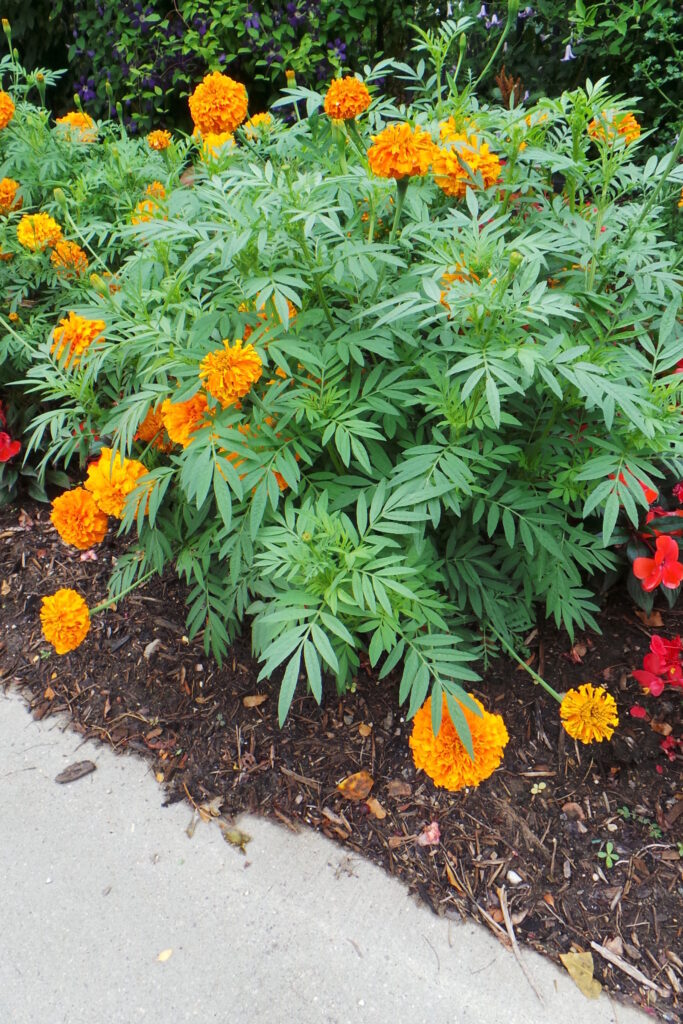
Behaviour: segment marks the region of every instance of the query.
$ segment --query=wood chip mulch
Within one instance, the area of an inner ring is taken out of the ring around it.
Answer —
[[[556,705],[507,659],[493,662],[474,691],[489,709],[503,713],[511,738],[501,768],[477,789],[453,795],[437,789],[413,765],[407,741],[410,728],[397,704],[397,681],[378,682],[368,670],[359,676],[355,692],[339,700],[330,686],[322,708],[306,695],[296,700],[284,729],[277,728],[277,685],[258,681],[247,638],[236,642],[222,668],[204,654],[200,638],[187,642],[182,587],[172,577],[154,581],[96,619],[85,643],[72,654],[58,658],[42,638],[39,621],[40,598],[63,585],[79,589],[91,606],[106,595],[106,581],[122,541],[106,540],[92,560],[62,545],[49,523],[48,508],[27,504],[25,508],[0,510],[0,600],[3,628],[0,644],[0,683],[22,687],[37,719],[65,711],[81,734],[148,758],[171,803],[184,798],[205,816],[216,811],[231,817],[245,810],[274,818],[290,829],[311,826],[400,878],[438,914],[480,920],[507,944],[513,938],[555,959],[572,949],[592,951],[596,977],[610,993],[625,997],[669,1021],[683,1021],[683,791],[680,752],[671,760],[659,746],[666,735],[681,737],[681,700],[676,690],[657,699],[644,696],[629,671],[640,666],[655,624],[644,625],[627,599],[612,593],[601,617],[602,635],[588,634],[571,641],[548,624],[528,640],[534,664],[560,692],[585,680],[607,685],[618,701],[621,726],[611,742],[583,748],[560,730]],[[374,782],[368,799],[351,801],[336,789],[341,780],[364,769]],[[683,611],[662,609],[663,624],[655,632],[673,636],[681,630]],[[631,717],[632,705],[645,707],[648,718]]]

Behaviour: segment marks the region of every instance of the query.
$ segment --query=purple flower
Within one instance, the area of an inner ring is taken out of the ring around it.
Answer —
[[[491,18],[491,19],[486,21],[485,24],[486,28],[489,29],[500,24],[500,22],[496,13],[494,13]]]
[[[576,55],[572,51],[571,43],[567,43],[565,50],[564,55],[561,59],[561,62],[568,62],[572,60],[576,59]]]
[[[346,45],[338,36],[334,41],[327,44],[327,47],[336,58],[342,63],[346,60]]]
[[[249,16],[245,19],[244,23],[245,29],[253,29],[258,31],[260,27],[260,18],[258,13],[252,9]]]
[[[530,6],[526,6],[523,10],[519,12],[518,17],[524,19],[533,16],[534,12],[533,8]]]
[[[488,14],[485,3],[482,3],[479,13],[477,15],[477,19],[488,19]]]

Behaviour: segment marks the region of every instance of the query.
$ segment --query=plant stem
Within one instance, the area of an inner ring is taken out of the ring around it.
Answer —
[[[475,92],[477,88],[486,76],[503,46],[504,43],[512,27],[513,21],[516,21],[519,4],[517,0],[508,0],[508,10],[506,22],[500,37],[491,57],[483,70],[472,87],[472,91]]]
[[[512,658],[529,673],[536,683],[540,685],[553,697],[561,704],[562,698],[559,693],[528,665],[527,665],[493,626],[489,623],[488,627],[498,640],[501,645]]]
[[[129,593],[148,580],[151,576],[155,574],[156,570],[149,570],[145,575],[125,589],[114,598],[111,598],[102,602],[90,610],[91,615],[97,612],[107,609],[116,604]]]

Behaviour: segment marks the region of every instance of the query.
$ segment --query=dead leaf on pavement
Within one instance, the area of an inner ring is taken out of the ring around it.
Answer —
[[[571,952],[564,954],[560,954],[560,959],[575,983],[586,997],[594,999],[599,997],[602,987],[593,975],[594,969],[593,958],[590,952]]]
[[[229,825],[220,821],[219,824],[224,840],[240,849],[242,853],[246,855],[246,844],[251,841],[251,836],[234,826]]]
[[[387,784],[386,788],[389,796],[395,798],[407,797],[411,796],[412,792],[411,786],[407,783],[400,780],[390,780]]]
[[[365,803],[374,817],[380,820],[386,818],[387,814],[386,810],[382,806],[376,798],[370,797]]]
[[[338,784],[336,788],[345,798],[355,801],[360,801],[365,800],[374,784],[374,779],[367,771],[363,770],[347,777]]]
[[[157,960],[159,962],[166,962],[171,956],[174,951],[170,948],[166,949],[159,953]]]
[[[268,698],[268,694],[254,694],[243,697],[243,704],[245,708],[252,708],[257,707],[266,701]]]
[[[97,766],[92,761],[84,760],[73,764],[69,766],[61,772],[55,778],[55,782],[62,784],[70,783],[95,771]]]

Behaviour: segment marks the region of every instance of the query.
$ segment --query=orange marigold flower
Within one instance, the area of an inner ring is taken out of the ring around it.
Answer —
[[[90,614],[85,600],[75,590],[68,588],[62,588],[52,595],[43,598],[40,615],[43,634],[46,640],[53,645],[57,654],[62,655],[77,648],[87,636],[90,626]]]
[[[369,164],[373,173],[381,177],[399,179],[408,176],[422,176],[426,174],[431,164],[435,147],[430,134],[419,126],[414,129],[407,123],[389,126],[372,138],[373,144],[368,151]]]
[[[257,137],[260,129],[267,129],[271,127],[273,120],[270,112],[262,112],[254,115],[248,120],[244,126],[244,130],[247,136],[253,139]]]
[[[235,141],[233,133],[228,131],[217,133],[213,132],[201,133],[197,128],[193,134],[193,139],[201,151],[202,160],[217,159],[225,152],[229,152],[233,148]]]
[[[157,129],[149,133],[146,138],[148,146],[153,150],[158,151],[162,151],[168,148],[171,144],[172,139],[171,134],[168,130]]]
[[[227,339],[223,341],[224,348],[210,352],[202,360],[199,370],[199,376],[203,379],[206,390],[226,408],[248,393],[253,384],[257,382],[262,374],[262,360],[252,345],[248,344],[243,348],[243,341],[240,337],[231,347]]]
[[[288,298],[287,303],[290,323],[296,317],[298,310]],[[253,332],[254,328],[250,325],[246,324],[243,329],[243,340],[246,342]],[[259,320],[266,322],[268,318],[265,303],[257,314]],[[238,312],[249,312],[248,305],[242,302],[238,308]],[[278,313],[277,315],[277,322],[282,323]],[[266,331],[270,328],[266,327]]]
[[[17,196],[17,192],[19,188],[19,183],[13,179],[5,177],[0,182],[0,215],[6,215],[13,211],[21,208],[23,201],[21,196]]]
[[[113,459],[113,451],[106,447],[101,450],[100,460],[90,465],[84,487],[91,492],[98,507],[105,513],[119,518],[123,517],[127,496],[135,489],[141,479],[147,472],[145,466],[137,460],[127,458],[120,455]]]
[[[70,310],[67,317],[59,321],[59,325],[54,330],[54,339],[50,352],[59,360],[67,353],[65,367],[78,365],[81,355],[96,341],[103,341],[102,333],[106,327],[103,320],[89,320]]]
[[[619,723],[615,699],[602,687],[594,687],[589,682],[568,691],[561,702],[560,714],[563,727],[570,736],[586,744],[595,741],[609,740]]]
[[[463,133],[468,132],[477,132],[477,123],[470,118],[464,117],[457,122],[454,116],[451,115],[445,122],[440,122],[439,129],[440,140],[447,143],[462,137]]]
[[[12,322],[18,322],[19,320],[19,316],[15,311],[11,311],[8,315],[8,319]]]
[[[107,532],[108,516],[99,509],[92,494],[81,486],[63,493],[52,501],[51,520],[63,541],[81,550],[86,550],[103,540]]]
[[[336,120],[350,120],[362,113],[370,106],[371,98],[367,88],[363,82],[353,76],[345,76],[347,77],[334,79],[331,83],[324,99],[324,109],[330,118]]]
[[[17,237],[19,242],[23,247],[33,251],[42,250],[48,247],[53,248],[62,237],[62,230],[60,226],[52,217],[47,214],[41,212],[36,214],[27,214],[23,215],[17,227]]]
[[[205,394],[200,391],[187,401],[174,403],[169,399],[164,400],[161,407],[161,416],[170,440],[187,448],[194,439],[192,435],[202,424],[208,410],[208,402]]]
[[[465,705],[460,704],[471,732],[474,756],[472,760],[458,735],[448,712],[446,697],[444,695],[441,727],[437,736],[432,731],[431,696],[414,716],[413,729],[409,742],[416,767],[425,771],[435,784],[454,792],[468,786],[476,786],[491,775],[500,764],[504,750],[509,738],[502,716],[487,712],[476,698],[472,698],[482,713],[479,717]]]
[[[165,431],[164,420],[161,409],[156,410],[151,405],[145,417],[140,424],[136,433],[134,439],[149,443],[154,447],[162,451],[168,451],[173,445],[165,440]]]
[[[166,199],[166,190],[164,186],[161,182],[155,180],[146,186],[145,193],[153,198]]]
[[[64,240],[57,242],[51,254],[51,262],[60,277],[69,279],[84,274],[88,268],[88,260],[85,251],[74,242]]]
[[[683,208],[683,189],[682,187],[680,197],[678,203],[678,208]]]
[[[467,188],[477,185],[473,175],[479,174],[486,189],[500,179],[501,165],[497,156],[491,152],[487,143],[483,143],[474,135],[459,134],[450,137],[452,145],[449,149],[434,148],[433,167],[436,184],[449,196],[464,197]]]
[[[10,252],[4,252],[0,245],[0,261],[6,262],[10,261],[14,258],[14,254]]]
[[[15,112],[15,106],[13,101],[9,94],[0,90],[0,129],[4,129],[9,124],[13,117]]]
[[[233,132],[247,117],[248,99],[244,85],[218,72],[213,72],[205,77],[189,98],[189,108],[194,125],[204,137],[210,133]]]
[[[612,111],[602,111],[602,121],[594,119],[588,124],[588,133],[592,138],[604,141],[611,145],[618,136],[624,136],[626,146],[639,138],[642,130],[632,113],[616,114]]]
[[[95,123],[91,116],[84,112],[80,111],[72,111],[61,117],[56,119],[56,124],[69,135],[72,141],[76,141],[84,143],[94,142],[97,137],[97,128]]]

